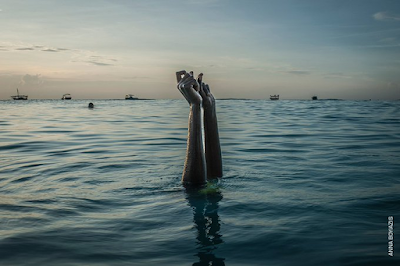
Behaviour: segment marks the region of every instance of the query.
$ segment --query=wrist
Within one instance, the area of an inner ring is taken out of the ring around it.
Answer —
[[[198,112],[200,111],[202,106],[201,103],[192,103],[191,102],[190,107],[193,111]]]

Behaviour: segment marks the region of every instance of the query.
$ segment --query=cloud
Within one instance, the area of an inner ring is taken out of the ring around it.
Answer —
[[[400,88],[400,83],[392,82],[388,82],[387,84],[387,88]]]
[[[118,60],[116,59],[104,56],[96,55],[98,54],[93,54],[93,52],[83,51],[81,51],[76,54],[75,55],[72,61],[73,62],[83,62],[91,64],[98,66],[114,66],[115,64]]]
[[[365,49],[376,48],[380,49],[389,48],[395,48],[400,47],[400,43],[394,43],[390,44],[383,44],[375,45],[371,45],[355,46],[358,48],[362,48],[360,49],[367,48]]]
[[[254,71],[265,71],[265,69],[260,67],[250,67],[246,68],[246,69]]]
[[[93,55],[91,56],[89,56],[88,60],[85,62],[90,63],[99,66],[113,66],[114,64],[117,60],[113,58],[108,58],[103,56]]]
[[[190,4],[201,5],[205,5],[216,4],[222,1],[218,0],[188,0],[187,2]]]
[[[113,64],[99,62],[93,61],[87,61],[87,63],[89,63],[100,66],[112,66]]]
[[[397,40],[396,39],[395,37],[388,37],[390,38],[386,38],[379,40],[379,42],[386,43],[393,43]]]
[[[61,48],[50,48],[41,46],[37,46],[39,49],[39,47],[42,48],[41,51],[48,52],[57,52],[68,51],[71,49]]]
[[[329,72],[331,73],[327,73],[324,75],[322,76],[326,79],[348,79],[352,78],[352,77],[341,72]]]
[[[25,51],[32,51],[36,49],[32,47],[20,47],[22,48],[17,48],[14,50]]]
[[[311,73],[309,71],[297,70],[292,70],[291,71],[287,71],[285,72],[289,74],[300,75],[307,75]]]
[[[373,16],[374,19],[380,21],[400,21],[400,15],[398,15],[392,14],[388,12],[377,12],[379,13],[375,13]]]
[[[39,74],[33,75],[27,74],[23,76],[22,77],[20,83],[22,85],[39,85],[43,84],[42,76]]]
[[[24,43],[10,43],[0,42],[0,51],[34,51],[47,52],[52,53],[65,52],[70,54],[72,58],[71,62],[80,62],[89,63],[98,66],[113,66],[118,61],[117,59],[97,54],[96,52],[85,50],[70,49],[61,47],[52,47],[41,45],[30,44]]]
[[[59,52],[59,50],[57,49],[45,48],[47,49],[43,49],[40,51],[49,52]]]
[[[53,52],[57,52],[70,51],[70,49],[62,48],[47,47],[42,45],[28,45],[12,44],[8,44],[10,45],[6,45],[0,46],[2,48],[8,50],[12,49],[18,51],[36,51]]]

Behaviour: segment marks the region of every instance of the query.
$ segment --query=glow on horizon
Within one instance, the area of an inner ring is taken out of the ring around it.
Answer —
[[[240,98],[267,99],[272,94],[280,94],[282,99],[310,99],[314,94],[321,98],[360,99],[380,99],[395,100],[400,98],[400,4],[392,1],[311,1],[279,0],[258,1],[198,0],[182,1],[178,0],[116,1],[39,0],[35,1],[2,0],[0,6],[0,99],[4,100],[15,94],[17,88],[31,99],[60,99],[63,94],[70,93],[74,99],[116,99],[130,93],[142,98],[165,98],[180,99],[181,95],[175,88],[175,71],[183,69],[202,72],[217,98]]]

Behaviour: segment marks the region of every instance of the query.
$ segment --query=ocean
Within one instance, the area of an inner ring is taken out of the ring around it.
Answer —
[[[400,101],[366,101],[216,100],[223,161],[224,177],[201,190],[185,190],[180,181],[185,157],[189,106],[185,100],[140,100],[136,101],[114,100],[31,100],[27,101],[0,101],[0,265],[123,265],[396,265],[400,265],[400,160]],[[390,216],[394,225],[393,256],[390,256]],[[95,109],[87,109],[89,102],[94,102]]]

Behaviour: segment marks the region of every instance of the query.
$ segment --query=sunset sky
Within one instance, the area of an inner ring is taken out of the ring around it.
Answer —
[[[16,88],[31,99],[60,99],[63,94],[70,93],[74,99],[119,99],[130,93],[142,98],[182,98],[176,87],[175,71],[183,69],[204,73],[204,80],[209,83],[217,98],[237,98],[268,99],[270,94],[280,94],[282,99],[310,99],[314,94],[321,98],[362,99],[378,99],[395,100],[400,99],[400,1],[378,0],[334,0],[330,1],[316,0],[188,0],[184,1],[172,0],[34,0],[30,1],[14,0],[0,0],[0,100],[5,100],[16,94]]]

